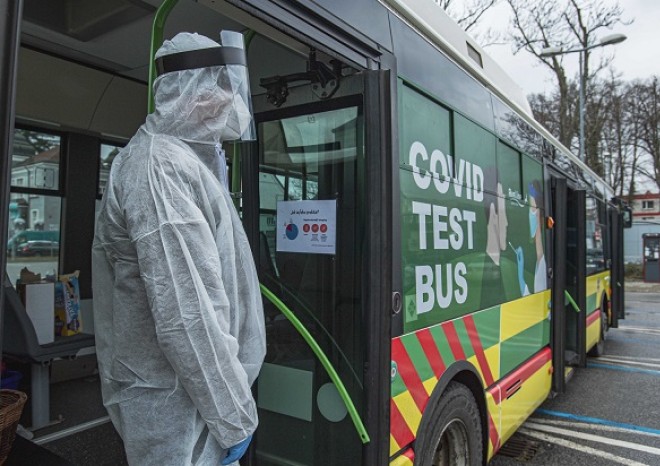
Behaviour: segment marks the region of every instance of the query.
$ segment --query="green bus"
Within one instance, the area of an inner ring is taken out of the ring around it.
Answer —
[[[96,210],[115,154],[126,143],[147,115],[150,57],[163,39],[185,30],[216,37],[221,29],[245,32],[253,106],[258,134],[256,142],[226,145],[235,197],[252,247],[264,293],[268,354],[254,389],[261,422],[244,465],[470,465],[487,463],[533,411],[552,393],[562,393],[574,370],[585,366],[587,353],[602,354],[606,331],[624,317],[622,247],[625,206],[606,183],[534,120],[527,100],[511,78],[431,0],[299,0],[97,1],[88,12],[80,3],[0,0],[8,12],[1,33],[9,51],[2,55],[2,102],[6,133],[2,166],[4,221],[10,203],[21,199],[54,201],[59,244],[58,272],[80,271],[83,322],[93,320],[90,258]],[[12,171],[47,161],[60,167],[49,184],[25,185],[10,177]]]

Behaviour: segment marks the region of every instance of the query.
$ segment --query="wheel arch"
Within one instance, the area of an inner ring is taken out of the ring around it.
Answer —
[[[609,306],[611,299],[606,290],[603,291],[600,302],[600,310],[605,313],[606,318],[607,328],[609,329],[611,326],[611,310]]]
[[[477,404],[481,421],[482,438],[483,464],[485,465],[487,461],[488,451],[488,434],[487,407],[484,388],[476,368],[467,361],[464,360],[456,362],[449,366],[441,376],[433,390],[423,414],[418,430],[418,434],[414,445],[423,447],[426,442],[425,434],[428,430],[429,425],[435,414],[434,412],[442,396],[450,382],[457,382],[467,387],[471,392]]]

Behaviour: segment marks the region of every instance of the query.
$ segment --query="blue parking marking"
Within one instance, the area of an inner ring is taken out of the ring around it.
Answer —
[[[582,422],[602,425],[616,427],[634,431],[636,431],[660,435],[660,430],[631,424],[617,422],[593,417],[576,415],[564,412],[542,409],[537,409],[535,413],[551,416],[574,420]]]
[[[645,369],[606,364],[598,363],[593,363],[589,362],[586,367],[600,368],[604,369],[620,371],[625,372],[642,373],[656,376],[660,376],[660,371],[656,370]]]

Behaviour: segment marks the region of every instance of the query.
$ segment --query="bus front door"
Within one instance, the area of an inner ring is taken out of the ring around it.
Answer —
[[[566,178],[559,176],[551,176],[551,215],[555,221],[552,231],[553,264],[552,297],[552,335],[551,342],[553,353],[553,390],[558,393],[564,393],[566,383],[573,373],[573,367],[586,365],[586,315],[585,311],[586,291],[585,212],[585,192],[568,185]]]
[[[611,277],[611,287],[612,291],[611,298],[611,305],[610,326],[614,328],[618,328],[618,321],[625,318],[624,290],[623,286],[624,280],[624,262],[623,239],[624,235],[623,228],[623,213],[615,206],[609,206],[609,220],[611,243],[610,241],[611,255],[610,263]]]
[[[259,425],[249,457],[249,465],[311,465],[364,464],[363,444],[343,398],[308,341],[301,336],[300,327],[309,334],[323,352],[341,380],[358,415],[363,419],[366,411],[366,381],[369,293],[374,292],[368,281],[379,273],[375,270],[368,271],[373,237],[367,234],[372,213],[367,207],[369,162],[366,144],[365,85],[367,72],[342,79],[341,87],[331,99],[319,99],[308,84],[289,89],[286,102],[276,108],[265,96],[253,96],[258,141],[242,159],[243,200],[242,213],[251,241],[262,286],[300,321],[297,327],[267,296],[263,298],[267,338],[267,353],[263,367],[253,389],[258,408]]]

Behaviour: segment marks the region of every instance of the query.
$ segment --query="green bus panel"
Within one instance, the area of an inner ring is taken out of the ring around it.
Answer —
[[[459,114],[450,110],[402,83],[399,87],[400,123],[400,167],[403,283],[405,316],[404,331],[409,332],[522,297],[546,289],[543,237],[544,227],[542,165],[499,141],[493,134]]]

